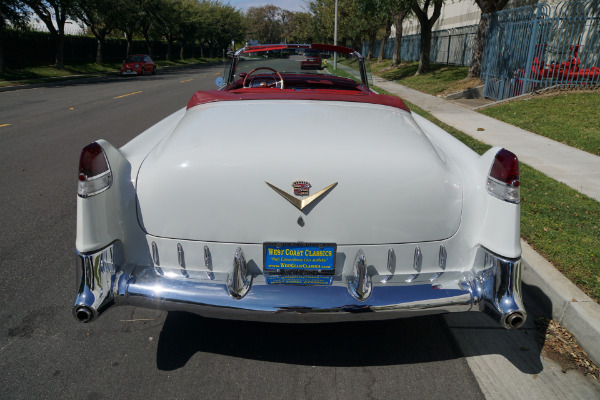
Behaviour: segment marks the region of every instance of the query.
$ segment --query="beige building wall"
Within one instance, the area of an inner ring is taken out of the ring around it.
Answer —
[[[480,19],[481,12],[474,0],[446,0],[442,8],[440,16],[433,29],[435,31],[461,27],[478,24]],[[418,19],[413,15],[407,18],[403,24],[403,35],[409,35],[419,33],[420,29]],[[540,1],[534,0],[510,0],[505,9],[537,4]],[[558,0],[546,0],[545,2],[551,6],[557,5],[560,1]],[[433,7],[430,7],[430,16],[433,11]],[[395,37],[395,28],[392,33],[392,37]]]

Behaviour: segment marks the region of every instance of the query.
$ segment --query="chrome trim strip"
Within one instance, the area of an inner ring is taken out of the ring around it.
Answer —
[[[204,247],[204,260],[205,266],[208,270],[212,270],[212,258],[210,250],[208,246],[206,244]]]
[[[442,244],[440,245],[439,254],[439,265],[441,269],[445,270],[446,266],[447,256],[447,252],[445,247],[444,244]]]
[[[387,264],[387,268],[389,272],[393,273],[395,269],[396,265],[396,256],[394,251],[393,248],[389,248],[388,253]]]
[[[361,301],[365,300],[371,295],[372,283],[368,273],[366,258],[363,251],[359,249],[356,255],[353,267],[353,275],[348,278],[348,289],[352,296]]]
[[[177,243],[177,247],[178,261],[179,266],[185,269],[185,261],[183,248],[181,244],[179,243]]]
[[[422,271],[421,270],[422,262],[422,254],[421,250],[419,246],[417,246],[414,251],[413,268],[418,272]]]
[[[227,287],[230,295],[237,300],[242,299],[248,292],[252,283],[252,277],[248,276],[245,257],[242,249],[238,247],[234,255],[233,268],[227,279]]]
[[[156,266],[160,266],[160,261],[159,257],[158,248],[155,242],[153,241],[151,245],[152,249],[152,257],[153,261]]]

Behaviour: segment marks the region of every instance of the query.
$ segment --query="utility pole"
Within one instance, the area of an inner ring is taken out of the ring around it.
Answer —
[[[337,46],[337,40],[338,20],[338,0],[336,0],[335,3],[335,9],[334,28],[334,45]],[[334,69],[337,69],[337,52],[334,52]]]

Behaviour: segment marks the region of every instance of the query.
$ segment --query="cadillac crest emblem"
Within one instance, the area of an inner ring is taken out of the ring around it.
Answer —
[[[292,185],[294,189],[294,194],[298,196],[308,196],[309,194],[309,189],[311,188],[311,184],[309,182],[305,181],[296,181],[292,183]]]

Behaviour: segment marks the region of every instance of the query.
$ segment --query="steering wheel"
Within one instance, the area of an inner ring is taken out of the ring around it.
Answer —
[[[259,67],[250,71],[244,78],[243,83],[243,87],[245,88],[249,88],[253,80],[253,78],[250,79],[250,80],[247,87],[246,83],[249,77],[255,72],[259,70],[267,70],[271,71],[276,74],[280,78],[278,82],[274,77],[270,77],[274,80],[274,83],[266,86],[268,87],[276,87],[279,83],[280,85],[280,89],[284,89],[284,83],[282,75],[277,71],[276,70],[269,67]]]

